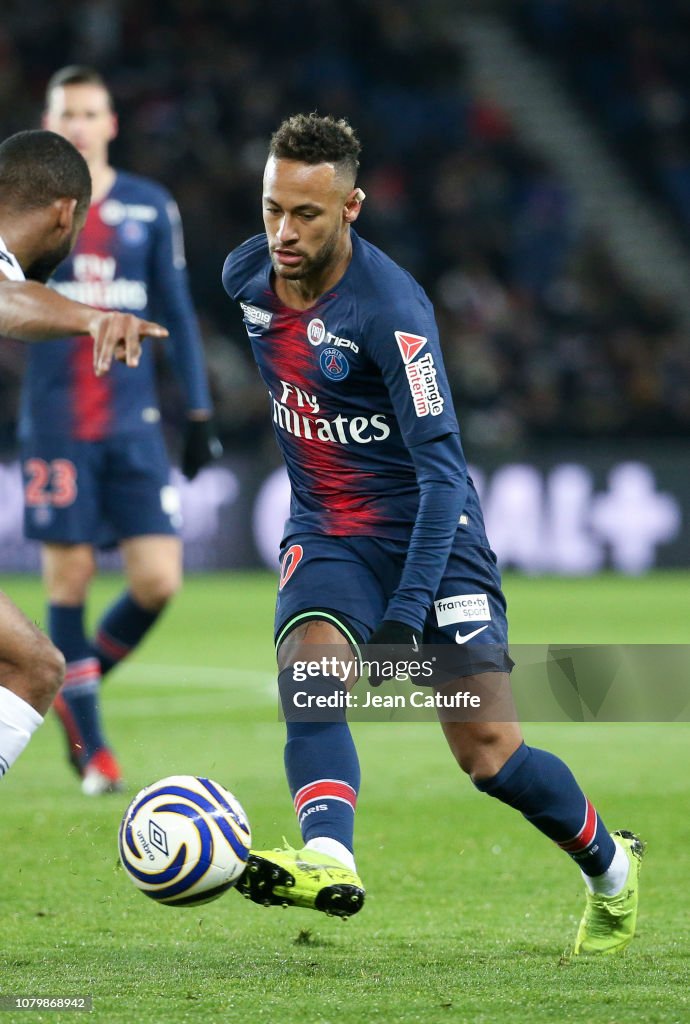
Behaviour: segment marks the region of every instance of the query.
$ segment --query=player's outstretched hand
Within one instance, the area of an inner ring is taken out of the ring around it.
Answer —
[[[385,663],[397,663],[418,660],[422,641],[422,635],[420,631],[404,623],[393,620],[383,620],[368,640],[367,645],[367,659],[371,664],[369,676],[369,682],[371,686],[377,687],[390,678],[376,671],[375,666]]]
[[[208,419],[188,419],[185,427],[182,457],[182,472],[191,481],[202,468],[223,454],[223,447],[212,426]]]
[[[130,367],[138,366],[141,351],[141,340],[146,337],[166,338],[169,330],[159,324],[140,319],[133,314],[109,311],[101,311],[93,317],[89,325],[89,332],[94,339],[93,361],[95,376],[101,376],[109,371],[113,359],[124,362]]]

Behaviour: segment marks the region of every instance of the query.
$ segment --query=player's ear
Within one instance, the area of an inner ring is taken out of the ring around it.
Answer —
[[[56,217],[56,226],[62,230],[66,235],[72,232],[77,204],[76,198],[70,198],[64,197],[54,201],[53,205]]]
[[[360,188],[354,188],[349,194],[345,203],[344,214],[344,218],[347,223],[354,223],[358,217],[361,210],[362,203],[366,197],[364,191]]]
[[[117,114],[113,112],[111,116],[111,127],[109,136],[108,141],[114,140],[117,136],[119,132],[119,120]]]

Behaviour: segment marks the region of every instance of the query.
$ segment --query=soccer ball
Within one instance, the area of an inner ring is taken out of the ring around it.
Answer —
[[[132,881],[144,894],[161,903],[177,906],[195,906],[214,900],[237,882],[244,871],[251,843],[250,826],[241,805],[230,792],[217,783],[205,778],[180,775],[165,778],[140,790],[125,812],[119,831],[119,850],[122,863]]]

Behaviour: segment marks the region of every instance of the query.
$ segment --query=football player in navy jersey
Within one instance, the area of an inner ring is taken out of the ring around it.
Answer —
[[[31,350],[23,388],[20,421],[25,491],[25,534],[41,543],[43,580],[48,597],[48,632],[67,660],[65,683],[54,704],[66,732],[72,763],[82,777],[82,790],[91,796],[121,788],[121,770],[105,738],[99,703],[101,678],[132,651],[150,629],[180,585],[182,570],[178,496],[169,480],[169,464],[160,423],[152,348],[146,348],[134,373],[116,364],[108,377],[97,378],[91,373],[88,345],[83,338],[66,337]],[[75,65],[58,71],[48,82],[44,126],[72,141],[88,163],[93,191],[84,229],[72,254],[56,271],[50,283],[59,294],[100,307],[145,315],[152,309],[170,330],[170,346],[186,407],[182,470],[190,479],[221,450],[210,428],[210,401],[201,339],[188,288],[179,214],[171,195],[158,184],[110,166],[107,149],[118,128],[110,93],[97,71]],[[105,612],[92,637],[86,635],[84,618],[90,583],[96,568],[96,548],[119,545],[127,582],[124,592]]]
[[[67,332],[87,337],[93,374],[105,374],[114,356],[134,368],[141,354],[140,339],[146,335],[166,337],[167,330],[128,313],[106,312],[66,299],[43,285],[58,263],[69,254],[83,225],[91,196],[91,181],[87,165],[76,149],[59,135],[46,131],[23,131],[0,144],[0,334],[38,343]],[[4,776],[29,741],[46,712],[64,677],[64,657],[51,641],[18,610],[6,596],[0,593],[0,777]],[[52,485],[59,489],[59,472]]]
[[[492,693],[495,706],[511,709],[506,609],[496,562],[486,537],[477,495],[466,468],[431,302],[411,276],[353,230],[365,195],[356,183],[360,145],[349,123],[312,114],[289,117],[272,137],[263,183],[264,233],[251,238],[228,256],[223,271],[224,288],[240,306],[259,371],[268,389],[272,420],[292,485],[291,509],[284,533],[275,625],[280,695],[287,726],[286,773],[302,835],[303,848],[253,852],[238,889],[256,903],[305,906],[347,918],[363,907],[364,889],[353,855],[353,827],[360,777],[358,759],[346,717],[349,689],[355,680],[351,667],[340,670],[322,652],[351,651],[351,666],[361,662],[358,646],[367,642],[383,664],[394,654],[413,663],[423,642],[444,650],[444,677],[437,691],[451,704],[456,693]],[[574,951],[606,954],[626,947],[634,933],[642,842],[629,831],[610,834],[566,765],[553,754],[525,745],[518,723],[441,714],[443,731],[456,759],[478,789],[515,808],[578,863],[587,886],[587,904]],[[319,697],[330,713],[314,713]],[[312,673],[305,692],[305,663]],[[373,684],[382,681],[374,663]]]

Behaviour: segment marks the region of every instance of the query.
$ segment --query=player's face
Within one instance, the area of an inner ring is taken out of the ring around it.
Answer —
[[[338,176],[333,165],[328,163],[311,165],[296,161],[269,157],[264,176],[263,215],[273,267],[276,274],[285,280],[295,281],[320,275],[340,259],[346,234],[346,202],[350,189]]]
[[[108,144],[117,134],[117,120],[110,107],[108,94],[104,88],[95,84],[84,83],[58,87],[52,90],[43,120],[43,127],[64,136],[78,149],[88,164],[107,161]]]

